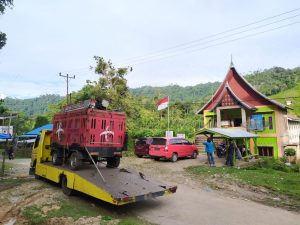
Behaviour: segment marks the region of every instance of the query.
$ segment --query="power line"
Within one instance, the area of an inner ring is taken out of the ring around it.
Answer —
[[[116,65],[127,61],[133,61],[128,63],[139,61],[143,58],[153,58],[154,56],[153,57],[154,53],[156,55],[162,52],[166,52],[171,51],[178,48],[186,46],[187,47],[191,45],[197,45],[197,41],[198,42],[209,39],[213,37],[219,36],[223,34],[229,33],[233,31],[234,31],[260,23],[288,14],[295,12],[300,10],[300,8],[296,8],[296,9],[291,10],[278,14],[258,20],[250,23],[232,28],[221,32],[217,33],[192,41],[180,44],[154,52],[151,52],[143,56],[138,56],[125,59],[117,61]],[[69,70],[65,71],[66,72],[82,70],[91,68],[89,67],[84,67],[82,68],[73,69]],[[287,19],[289,18],[285,18],[285,19],[277,21],[279,22]],[[273,24],[277,22],[273,22],[268,25]],[[142,64],[140,63],[136,63],[135,65]],[[152,60],[149,62],[153,61],[156,61],[157,59],[156,60]],[[87,72],[83,73],[87,75]],[[292,16],[294,17],[298,16],[297,14],[296,16]],[[260,25],[263,26],[267,26],[265,25]],[[226,35],[229,36],[231,35]],[[175,50],[178,51],[180,50]],[[144,63],[146,62],[141,62]]]
[[[164,57],[154,59],[144,60],[143,61],[132,64],[133,65],[137,65],[147,63],[149,62],[161,60],[185,54],[203,50],[214,47],[237,41],[243,39],[259,35],[265,33],[269,32],[283,28],[298,24],[300,23],[300,21],[296,21],[296,22],[291,23],[281,26],[277,27],[267,30],[260,32],[259,32],[252,34],[237,38],[226,41],[211,45],[201,48],[196,49],[189,51],[184,51],[180,53],[176,54],[169,55]]]
[[[257,21],[249,23],[245,25],[240,26],[230,29],[214,34],[208,36],[192,41],[181,44],[180,44],[167,48],[154,52],[149,53],[143,56],[139,56],[133,57],[127,59],[119,60],[119,62],[133,61],[140,58],[151,57],[154,55],[158,54],[161,52],[167,52],[174,49],[181,48],[187,46],[194,45],[194,43],[198,43],[200,41],[206,40],[211,38],[214,37],[219,36],[223,34],[229,33],[243,28],[251,26],[255,24],[261,23],[268,20],[274,19],[274,18],[294,12],[299,11],[300,9],[300,8],[296,8],[296,9],[281,13],[273,16],[267,17]]]
[[[163,52],[158,54],[154,54],[151,56],[142,57],[139,59],[138,59],[131,61],[131,63],[135,62],[137,63],[140,61],[144,61],[149,60],[152,58],[161,57],[159,56],[164,57],[164,56],[168,57],[168,54],[172,53],[181,52],[187,49],[191,49],[195,47],[207,44],[218,41],[224,39],[234,36],[249,32],[250,31],[256,30],[261,28],[276,24],[290,19],[295,18],[300,16],[300,14],[298,14],[296,15],[282,19],[266,24],[258,26],[245,30],[237,32],[220,37],[205,41],[193,44],[190,45],[183,48],[174,49],[172,52],[168,51],[171,53],[165,52]]]

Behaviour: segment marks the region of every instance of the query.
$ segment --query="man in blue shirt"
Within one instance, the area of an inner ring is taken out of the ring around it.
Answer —
[[[210,139],[212,138],[208,138],[207,141],[208,142],[203,142],[203,143],[205,146],[205,152],[207,153],[208,161],[209,165],[211,166],[215,166],[214,156],[215,146],[212,140]]]

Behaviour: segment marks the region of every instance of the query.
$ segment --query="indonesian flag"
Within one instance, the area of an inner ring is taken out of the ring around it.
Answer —
[[[158,108],[158,110],[162,110],[168,107],[169,101],[169,97],[165,97],[165,98],[161,100],[156,104]]]

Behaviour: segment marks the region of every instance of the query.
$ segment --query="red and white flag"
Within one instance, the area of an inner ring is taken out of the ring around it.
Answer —
[[[169,97],[165,97],[165,98],[161,100],[156,104],[158,108],[158,110],[162,110],[168,107],[169,103]]]

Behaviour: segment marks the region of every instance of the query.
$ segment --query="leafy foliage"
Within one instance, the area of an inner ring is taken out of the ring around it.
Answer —
[[[37,116],[35,120],[35,122],[34,129],[42,126],[49,123],[49,121],[47,117],[45,116]]]
[[[10,7],[10,9],[13,5],[13,0],[0,0],[0,14],[4,14],[5,11],[7,7]],[[1,32],[0,33],[0,49],[2,49],[5,45],[7,40],[6,35],[5,33]]]
[[[3,101],[4,100],[0,99],[0,115],[1,115],[6,112],[7,112],[8,109],[4,106]]]
[[[5,45],[7,40],[6,35],[5,33],[1,32],[0,33],[0,49],[2,49]]]
[[[295,156],[296,152],[295,149],[291,148],[286,148],[288,149],[284,149],[286,150],[284,151],[286,156]]]
[[[12,7],[13,5],[13,0],[0,0],[0,14],[4,14],[5,11],[7,7]]]
[[[29,131],[33,128],[33,123],[34,125],[33,119],[28,117],[28,116],[21,112],[22,113],[19,113],[17,117],[13,119],[12,118],[11,124],[14,128],[14,132],[16,135],[20,135],[25,133]]]

